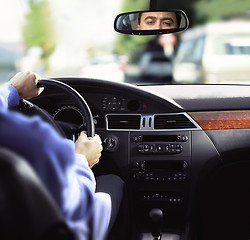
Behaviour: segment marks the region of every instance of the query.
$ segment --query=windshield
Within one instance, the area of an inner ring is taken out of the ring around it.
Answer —
[[[149,0],[90,0],[13,0],[0,2],[0,82],[5,82],[18,71],[32,70],[44,77],[62,77],[67,76],[101,79],[138,85],[161,84],[221,84],[225,83],[236,84],[250,84],[250,9],[248,1],[231,0],[229,5],[227,0],[210,1],[206,0],[178,1],[158,1],[159,8],[166,9],[181,9],[186,13],[190,21],[190,27],[183,32],[168,34],[144,36],[135,36],[118,33],[114,31],[114,20],[117,15],[123,12],[149,10]]]

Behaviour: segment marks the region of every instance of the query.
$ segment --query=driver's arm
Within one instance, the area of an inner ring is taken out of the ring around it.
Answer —
[[[19,101],[19,97],[28,98],[36,95],[40,93],[36,87],[37,76],[29,72],[16,74],[7,84],[0,85],[0,116],[1,120],[0,145],[12,149],[19,154],[25,157],[32,165],[56,201],[63,213],[67,221],[73,228],[77,228],[77,226],[86,227],[86,221],[92,213],[95,188],[95,179],[90,167],[98,162],[102,148],[100,139],[97,135],[90,139],[83,133],[77,142],[77,146],[71,141],[60,137],[54,129],[48,124],[36,117],[27,117],[15,112],[2,109],[12,105],[18,105]],[[80,232],[84,232],[83,228]]]
[[[26,99],[31,98],[37,96],[42,92],[43,88],[37,88],[38,80],[42,78],[38,74],[28,71],[22,72],[17,73],[14,77],[9,80],[7,86],[0,87],[0,99],[2,95],[2,103],[6,108],[9,106],[14,106],[19,104],[19,99]],[[96,135],[92,138],[87,138],[86,133],[81,133],[81,134],[76,143],[75,152],[83,155],[87,158],[89,167],[93,167],[98,162],[101,155],[102,148],[100,136]],[[1,98],[0,100],[0,108],[1,106]]]
[[[42,79],[39,75],[35,73],[30,71],[24,72],[18,72],[15,76],[10,79],[8,83],[0,86],[0,108],[7,108],[10,106],[14,106],[19,104],[19,99],[26,99],[31,98],[37,96],[42,92],[43,88],[37,88],[38,79]],[[81,154],[85,156],[88,162],[89,167],[93,167],[98,162],[101,155],[102,148],[100,136],[96,135],[92,138],[87,138],[86,133],[81,133],[81,134],[76,142],[75,146],[75,150],[76,154]]]
[[[25,99],[29,98],[34,97],[40,94],[43,89],[41,88],[38,89],[36,85],[37,85],[37,81],[41,78],[38,74],[32,72],[26,71],[28,72],[20,72],[16,74],[13,78],[11,78],[7,84],[2,84],[0,87],[0,108],[4,108],[5,109],[9,107],[10,106],[14,106],[19,104],[19,99]]]
[[[21,72],[17,73],[14,77],[9,80],[8,84],[14,87],[17,91],[20,99],[28,99],[37,96],[41,93],[42,89],[43,88],[37,88],[37,84],[39,79],[41,79],[41,78],[38,74],[28,71],[24,72]]]

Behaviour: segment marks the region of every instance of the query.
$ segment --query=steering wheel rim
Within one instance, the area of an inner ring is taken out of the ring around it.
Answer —
[[[94,125],[93,118],[91,111],[86,101],[85,100],[75,89],[68,85],[64,83],[54,79],[39,79],[37,85],[38,88],[43,87],[45,88],[49,86],[55,87],[59,88],[73,97],[77,104],[78,104],[84,115],[86,123],[86,132],[88,137],[93,137],[95,133],[95,129]],[[79,132],[82,130],[80,126],[77,130]]]

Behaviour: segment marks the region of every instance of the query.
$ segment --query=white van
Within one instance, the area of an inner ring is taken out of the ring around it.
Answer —
[[[187,30],[182,36],[181,42],[175,59],[173,71],[174,83],[197,84],[210,83],[208,84],[233,83],[244,83],[249,84],[250,68],[250,21],[235,20],[233,21],[213,23]]]

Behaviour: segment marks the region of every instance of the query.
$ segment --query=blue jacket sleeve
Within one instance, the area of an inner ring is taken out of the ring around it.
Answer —
[[[0,109],[5,109],[9,107],[7,106],[14,106],[19,104],[19,96],[17,90],[12,86],[8,84],[2,84],[0,87]]]
[[[1,85],[0,88],[0,145],[13,150],[24,157],[33,167],[57,203],[70,226],[74,228],[74,223],[81,223],[83,228],[87,231],[86,223],[91,213],[94,199],[95,183],[94,175],[89,167],[86,159],[82,156],[76,156],[74,143],[70,140],[64,139],[48,124],[44,122],[38,117],[27,117],[16,112],[12,112],[5,109],[11,104],[15,104],[20,100],[12,86]]]

